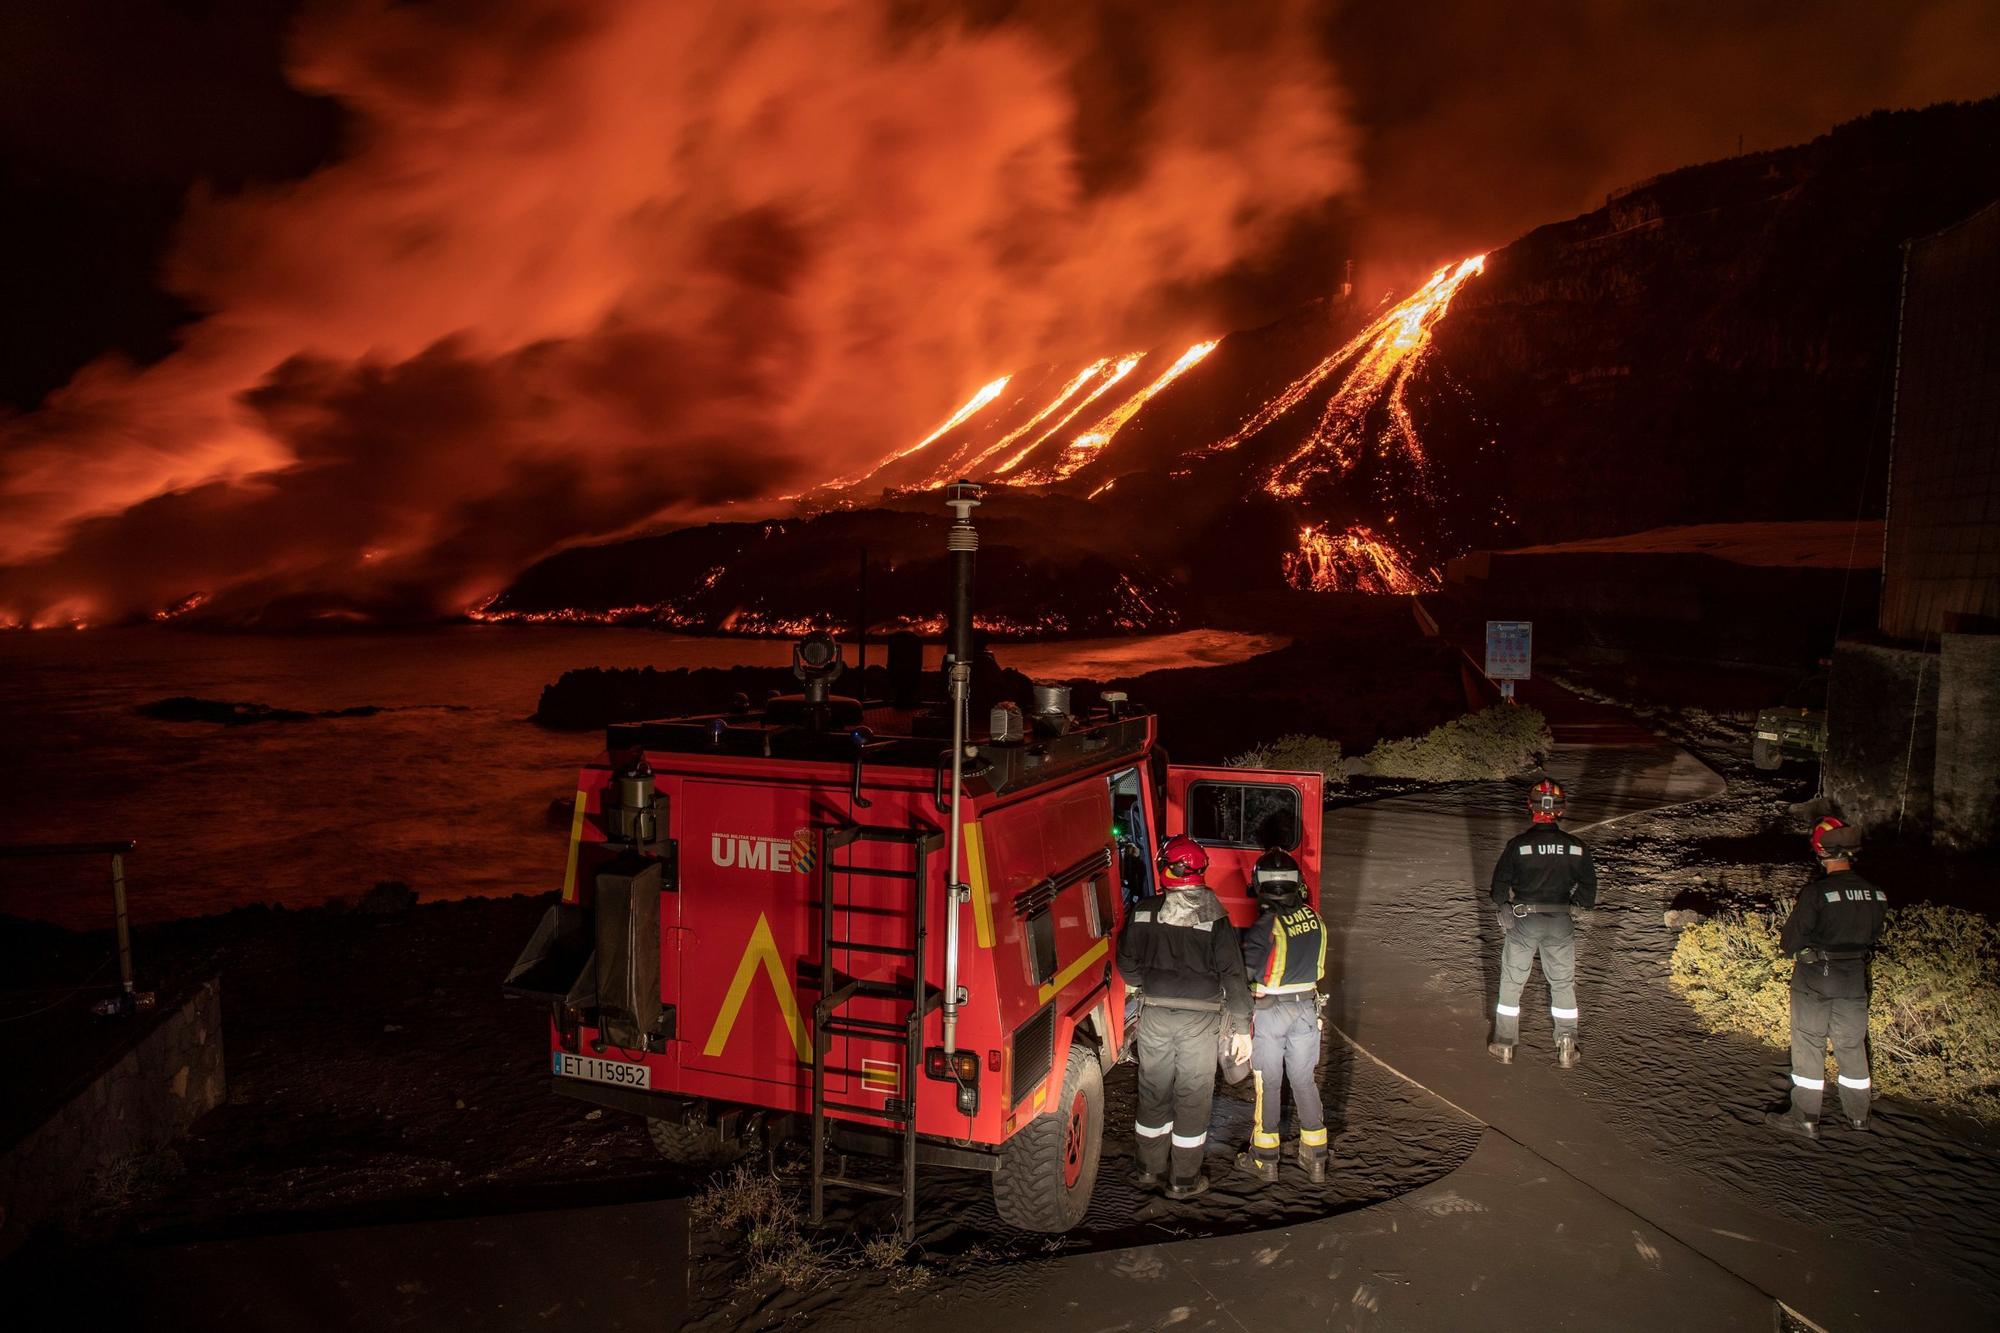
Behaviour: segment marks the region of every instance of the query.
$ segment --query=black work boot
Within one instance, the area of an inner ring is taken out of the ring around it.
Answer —
[[[1488,1042],[1486,1049],[1491,1056],[1503,1064],[1512,1064],[1514,1057],[1515,1043],[1496,1041]]]
[[[1250,1151],[1238,1152],[1235,1158],[1236,1165],[1254,1176],[1264,1185],[1276,1184],[1278,1178],[1278,1161],[1260,1158]]]
[[[1557,1056],[1559,1067],[1566,1069],[1574,1068],[1580,1061],[1580,1053],[1575,1037],[1564,1037],[1557,1041]]]
[[[1166,1197],[1177,1200],[1185,1200],[1192,1199],[1208,1191],[1210,1183],[1205,1173],[1199,1173],[1188,1180],[1170,1180],[1164,1191]]]
[[[1791,1110],[1782,1112],[1766,1112],[1764,1118],[1767,1124],[1782,1133],[1816,1142],[1818,1138],[1817,1122],[1804,1117]]]
[[[1847,1118],[1848,1125],[1853,1131],[1865,1133],[1872,1132],[1872,1125],[1867,1115],[1859,1118]]]
[[[1161,1173],[1153,1172],[1141,1166],[1133,1169],[1128,1178],[1132,1185],[1142,1190],[1154,1190],[1160,1188],[1163,1182]]]
[[[1311,1154],[1301,1147],[1298,1156],[1300,1165],[1304,1170],[1311,1184],[1325,1184],[1327,1172],[1327,1154],[1323,1151]]]

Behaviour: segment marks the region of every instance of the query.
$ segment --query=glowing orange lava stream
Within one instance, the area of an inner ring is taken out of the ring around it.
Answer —
[[[1038,426],[1066,403],[1087,383],[1111,365],[1111,358],[1105,357],[1084,368],[1065,385],[1057,397],[1026,421],[960,468],[948,464],[928,479],[925,485],[938,485],[960,473],[971,478],[991,457],[1005,449]]]
[[[1103,376],[1100,383],[1059,421],[1013,455],[996,470],[995,475],[1004,475],[1020,464],[1034,449],[1059,431],[1106,391],[1126,377],[1143,358],[1144,352],[1121,357]]]
[[[1098,455],[1116,433],[1148,402],[1175,380],[1206,357],[1220,342],[1216,339],[1198,343],[1188,349],[1164,372],[1151,383],[1109,413],[1086,432],[1076,437],[1053,464],[1023,477],[1025,481],[1044,482],[1067,479]]]
[[[1483,254],[1440,269],[1419,291],[1376,320],[1360,337],[1365,346],[1324,409],[1320,421],[1294,453],[1271,470],[1264,483],[1266,491],[1281,498],[1298,498],[1314,477],[1351,468],[1363,446],[1367,415],[1386,395],[1390,421],[1380,442],[1385,448],[1400,445],[1412,462],[1421,465],[1425,458],[1405,403],[1407,382],[1430,348],[1432,328],[1444,317],[1455,294],[1469,278],[1483,270]]]
[[[1010,373],[999,377],[985,385],[933,432],[915,444],[890,455],[868,468],[826,484],[835,488],[849,486],[874,474],[884,468],[925,448],[962,424],[968,419],[993,402],[1013,378]]]

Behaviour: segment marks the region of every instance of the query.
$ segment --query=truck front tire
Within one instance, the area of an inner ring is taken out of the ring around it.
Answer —
[[[1753,766],[1760,770],[1774,770],[1779,768],[1782,762],[1782,753],[1777,742],[1758,738],[1753,740],[1752,753]]]
[[[1072,1040],[1061,1088],[1051,1107],[1035,1117],[1004,1145],[993,1185],[996,1210],[1005,1224],[1026,1231],[1063,1233],[1080,1224],[1088,1208],[1099,1167],[1103,1131],[1104,1097],[1102,1069],[1095,1053],[1080,1038]]]

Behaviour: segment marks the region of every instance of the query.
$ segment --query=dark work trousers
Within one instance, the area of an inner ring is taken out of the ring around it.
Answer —
[[[1549,992],[1554,1033],[1558,1040],[1576,1035],[1578,1016],[1575,982],[1575,951],[1574,926],[1567,907],[1552,912],[1534,911],[1517,918],[1506,904],[1500,908],[1503,933],[1500,982],[1495,1024],[1495,1040],[1508,1046],[1519,1042],[1520,1001],[1534,961],[1539,954]]]
[[[1279,1160],[1282,1089],[1288,1078],[1299,1122],[1301,1159],[1326,1155],[1326,1130],[1316,1072],[1322,1048],[1317,1006],[1313,993],[1258,999],[1252,1016],[1254,1097],[1252,1148],[1254,1157],[1271,1162]]]
[[[1867,1118],[1872,1090],[1866,1042],[1869,1005],[1867,961],[1856,959],[1816,964],[1796,963],[1791,990],[1792,1105],[1797,1116],[1816,1121],[1822,1109],[1825,1084],[1825,1056],[1829,1037],[1838,1069],[1837,1081],[1842,1109],[1850,1121]]]
[[[1171,1146],[1171,1181],[1186,1183],[1200,1173],[1212,1110],[1221,1012],[1171,1008],[1143,1001],[1138,1034],[1138,1104],[1135,1131],[1138,1160],[1142,1169],[1157,1174],[1167,1170]]]

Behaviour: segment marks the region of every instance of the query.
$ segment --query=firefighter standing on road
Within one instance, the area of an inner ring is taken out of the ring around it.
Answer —
[[[1561,785],[1545,778],[1530,791],[1531,828],[1512,838],[1500,856],[1492,878],[1491,898],[1498,905],[1503,936],[1500,985],[1490,1054],[1503,1063],[1512,1063],[1519,1036],[1520,1000],[1535,959],[1539,955],[1550,995],[1551,1013],[1560,1067],[1573,1068],[1578,1062],[1573,908],[1594,906],[1597,888],[1594,860],[1589,845],[1558,827],[1567,797]]]
[[[1261,914],[1243,937],[1243,955],[1252,995],[1254,1104],[1251,1148],[1237,1155],[1236,1164],[1269,1184],[1278,1180],[1282,1091],[1288,1075],[1299,1124],[1298,1160],[1313,1183],[1325,1182],[1328,1139],[1316,1076],[1321,1050],[1318,983],[1325,973],[1327,934],[1321,918],[1306,901],[1298,862],[1283,850],[1273,850],[1258,860],[1252,876]]]
[[[1137,902],[1118,937],[1117,967],[1128,984],[1142,989],[1138,1041],[1138,1103],[1135,1130],[1138,1167],[1134,1182],[1147,1189],[1165,1183],[1165,1194],[1176,1199],[1193,1198],[1209,1189],[1202,1165],[1212,1107],[1220,1029],[1225,1009],[1239,1030],[1247,1028],[1250,1003],[1237,933],[1221,903],[1203,882],[1209,856],[1199,843],[1184,835],[1168,839],[1159,854],[1163,892]],[[1234,1063],[1249,1059],[1252,1038],[1245,1032],[1232,1039]]]
[[[1884,927],[1888,895],[1853,870],[1853,858],[1860,845],[1859,830],[1832,816],[1817,822],[1809,839],[1825,876],[1802,891],[1781,932],[1781,949],[1796,959],[1791,986],[1792,1088],[1790,1110],[1767,1113],[1767,1120],[1781,1131],[1816,1140],[1825,1087],[1825,1059],[1829,1035],[1838,1070],[1837,1083],[1842,1112],[1852,1129],[1866,1130],[1872,1085],[1866,1044],[1870,992],[1869,959]]]

